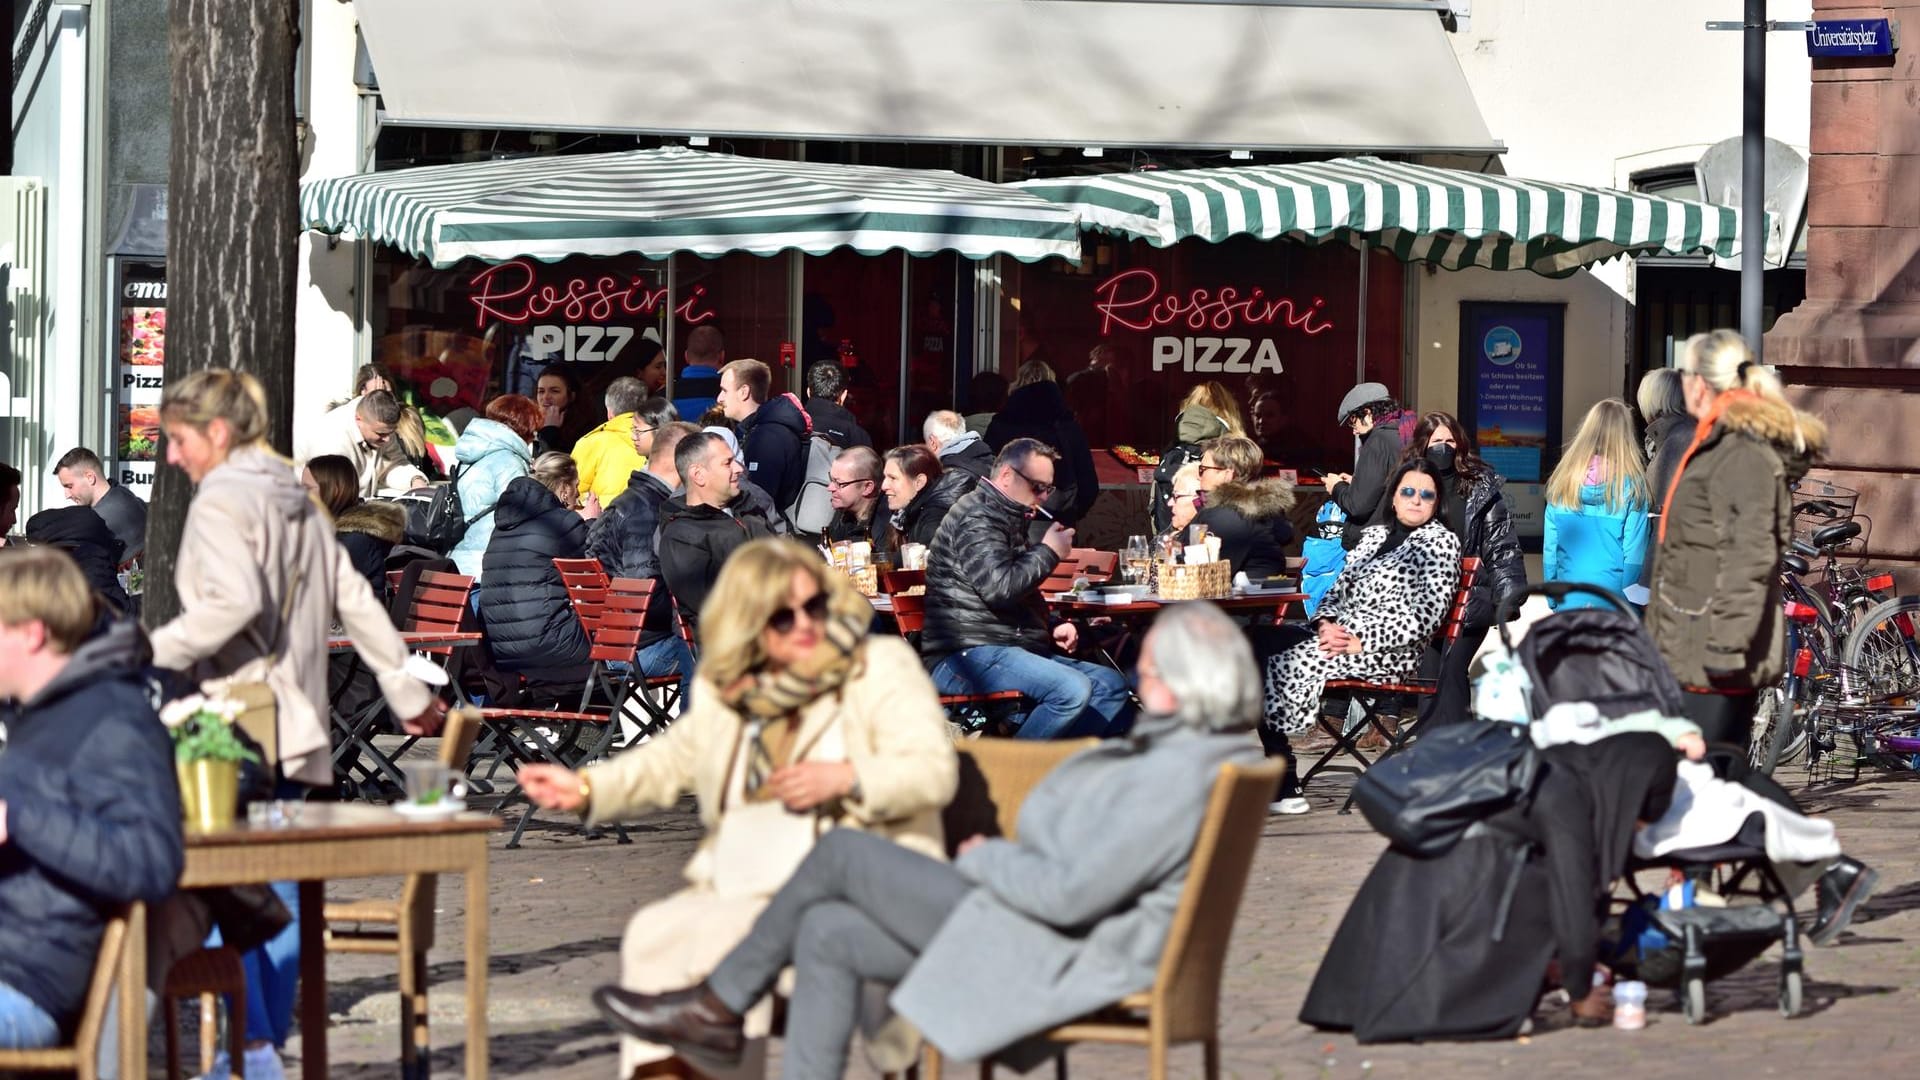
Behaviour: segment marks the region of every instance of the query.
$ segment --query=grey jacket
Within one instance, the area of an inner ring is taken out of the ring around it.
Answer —
[[[1246,735],[1212,735],[1173,725],[1178,721],[1143,716],[1130,739],[1108,741],[1063,762],[1032,791],[1019,815],[1019,841],[989,840],[957,859],[955,868],[978,886],[956,908],[890,998],[893,1007],[945,1053],[960,1060],[975,1060],[997,1052],[1014,1068],[1028,1068],[1046,1053],[1040,1043],[1006,1052],[1016,1042],[1151,987],[1187,872],[1188,864],[1219,765],[1258,762],[1260,750]]]

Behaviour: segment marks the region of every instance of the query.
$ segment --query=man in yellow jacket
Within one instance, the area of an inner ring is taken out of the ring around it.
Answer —
[[[644,469],[656,427],[677,418],[671,405],[665,398],[647,398],[644,384],[636,378],[622,377],[611,383],[604,397],[609,420],[580,438],[571,452],[578,468],[580,492],[594,494],[603,508],[625,490],[634,472]]]

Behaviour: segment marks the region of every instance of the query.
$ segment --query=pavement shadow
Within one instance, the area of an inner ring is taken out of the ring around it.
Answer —
[[[1920,909],[1920,879],[1891,888],[1877,891],[1856,909],[1850,924],[1869,923],[1910,910]]]
[[[555,966],[578,958],[619,952],[621,940],[620,936],[606,936],[567,942],[531,952],[493,955],[488,960],[488,979],[505,977],[540,968]],[[397,960],[390,973],[343,980],[330,979],[328,987],[329,1011],[335,1015],[347,1015],[355,1004],[369,997],[398,992]],[[430,991],[442,984],[457,982],[464,978],[465,966],[459,959],[430,964],[427,972]]]
[[[563,1067],[591,1059],[612,1058],[618,1050],[615,1036],[603,1021],[594,1019],[559,1028],[524,1031],[494,1031],[487,1042],[490,1073],[497,1076],[542,1075]],[[328,1063],[331,1080],[390,1080],[396,1071],[395,1061],[351,1064]],[[434,1047],[429,1056],[431,1074],[450,1077],[461,1075],[464,1065],[464,1045],[458,1044],[447,1047]],[[288,1056],[288,1075],[295,1075],[298,1058]],[[594,1041],[562,1052],[563,1047],[586,1040]]]
[[[1736,1013],[1778,1011],[1780,992],[1779,962],[1770,956],[1756,960],[1743,969],[1707,983],[1707,1004],[1710,1018],[1720,1018]],[[1893,994],[1902,988],[1882,985],[1859,985],[1822,981],[1806,977],[1800,1018],[1821,1014],[1844,1000]],[[1681,1008],[1676,994],[1656,990],[1648,996],[1650,1007],[1678,1014]]]

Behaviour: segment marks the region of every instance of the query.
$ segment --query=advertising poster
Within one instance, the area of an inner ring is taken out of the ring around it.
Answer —
[[[1527,537],[1538,538],[1543,530],[1537,491],[1551,470],[1561,442],[1560,413],[1564,312],[1562,305],[1477,302],[1462,302],[1460,325],[1460,419],[1474,434],[1484,460],[1507,480],[1506,495],[1515,513],[1516,531]]]
[[[118,314],[115,436],[111,464],[115,482],[143,499],[150,499],[160,437],[158,408],[164,383],[163,370],[166,336],[166,285],[164,268],[158,264],[122,264]]]

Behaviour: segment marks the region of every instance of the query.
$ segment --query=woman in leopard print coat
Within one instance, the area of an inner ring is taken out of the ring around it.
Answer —
[[[1310,625],[1314,636],[1272,656],[1266,664],[1265,725],[1291,736],[1312,729],[1325,683],[1334,679],[1390,680],[1410,676],[1445,615],[1456,588],[1460,567],[1459,540],[1445,522],[1435,516],[1438,482],[1423,462],[1403,463],[1389,484],[1394,519],[1366,529]]]

